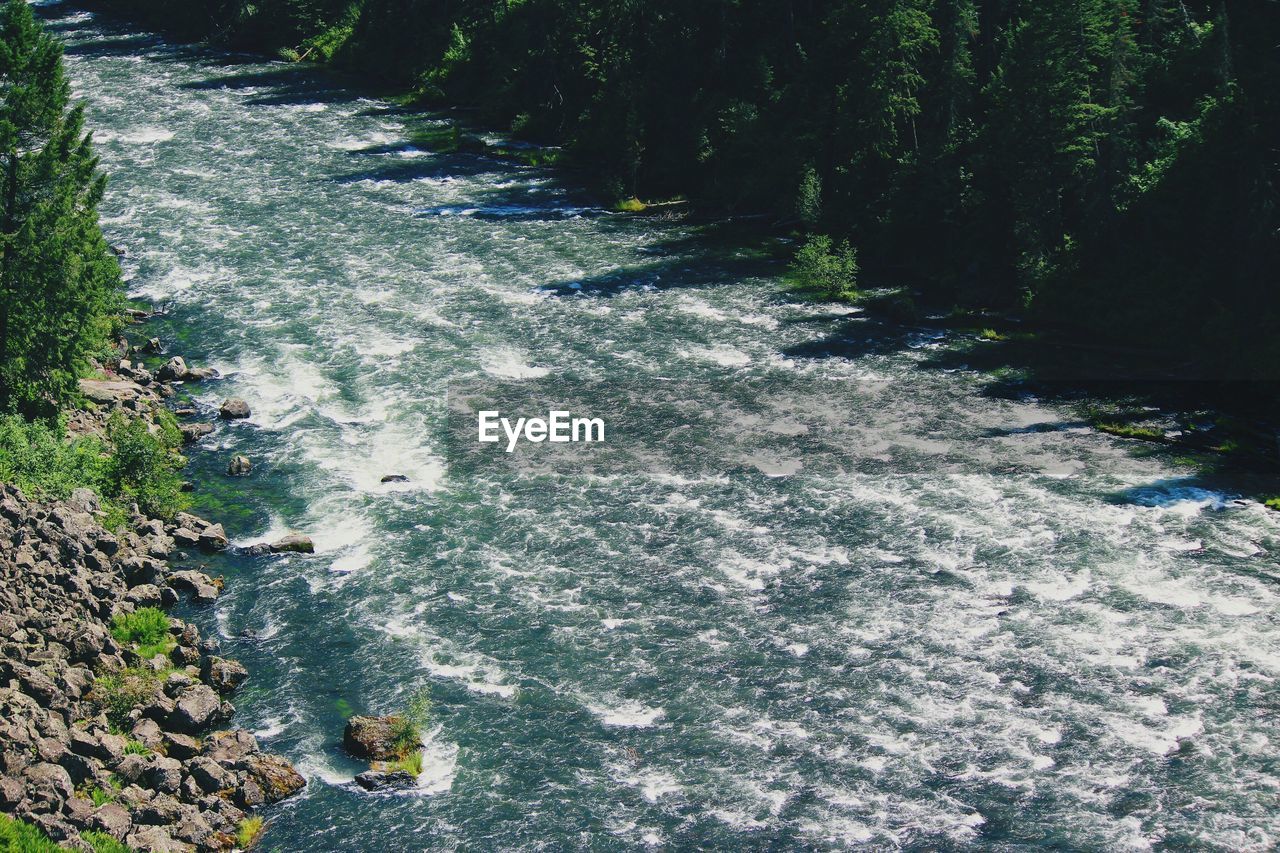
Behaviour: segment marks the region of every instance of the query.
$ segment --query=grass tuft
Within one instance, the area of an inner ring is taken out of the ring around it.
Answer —
[[[167,615],[162,611],[153,607],[146,607],[127,614],[117,614],[112,621],[112,635],[119,642],[133,648],[140,658],[148,660],[159,654],[167,654],[176,644],[169,632],[170,625]]]
[[[260,836],[264,827],[264,818],[255,815],[244,818],[238,825],[236,836],[236,845],[242,849],[247,849],[253,846]]]

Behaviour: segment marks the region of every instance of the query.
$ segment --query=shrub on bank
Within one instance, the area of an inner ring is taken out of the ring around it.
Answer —
[[[0,416],[0,481],[16,485],[27,497],[37,500],[65,500],[78,488],[89,488],[97,493],[107,514],[107,526],[116,527],[127,519],[126,506],[135,502],[144,514],[167,519],[190,505],[179,474],[184,461],[177,451],[182,441],[171,413],[158,413],[154,432],[144,418],[129,419],[118,413],[109,420],[107,441],[91,435],[68,439],[65,421],[28,421],[17,415]]]
[[[847,240],[835,245],[831,238],[825,235],[816,234],[809,237],[797,252],[791,266],[791,275],[798,288],[821,299],[832,300],[846,300],[858,297],[857,282],[859,270],[856,251]]]
[[[169,632],[169,620],[163,611],[153,607],[144,607],[132,613],[115,615],[112,622],[112,634],[117,641],[133,648],[138,655],[145,660],[152,658],[157,654],[165,654],[172,648],[174,642]]]

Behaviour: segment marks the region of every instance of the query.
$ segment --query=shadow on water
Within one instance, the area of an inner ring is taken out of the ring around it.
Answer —
[[[267,89],[244,103],[254,106],[294,106],[321,103],[342,103],[358,100],[359,96],[344,81],[335,78],[331,72],[318,73],[313,69],[287,65],[282,65],[231,74],[220,74],[201,80],[180,84],[179,88],[195,91],[261,89]]]

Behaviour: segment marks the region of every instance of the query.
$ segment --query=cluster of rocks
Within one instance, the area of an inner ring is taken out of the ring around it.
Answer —
[[[112,619],[145,607],[170,607],[185,593],[198,603],[216,599],[222,581],[183,564],[196,552],[211,553],[230,547],[224,527],[184,512],[167,522],[134,514],[125,528],[114,533],[102,527],[96,495],[86,489],[61,502],[31,502],[12,486],[0,484],[0,811],[32,823],[67,847],[88,849],[80,834],[88,829],[105,832],[136,851],[231,850],[248,811],[300,791],[306,782],[285,759],[263,752],[250,732],[210,730],[234,714],[229,698],[249,675],[241,664],[220,656],[217,641],[202,638],[195,626],[170,618],[168,651],[145,660],[112,636]],[[81,391],[95,406],[68,413],[73,434],[104,433],[109,415],[118,411],[148,420],[158,430],[160,409],[177,393],[171,382],[216,379],[216,370],[189,367],[177,356],[152,373],[127,356],[162,351],[154,338],[137,348],[126,348],[104,378],[81,380]],[[193,442],[214,429],[210,424],[181,423],[184,440]],[[234,466],[247,474],[247,458]]]
[[[84,830],[99,830],[138,850],[218,850],[234,848],[236,832],[247,811],[298,792],[306,782],[284,759],[261,752],[251,733],[240,731],[205,732],[234,713],[227,699],[248,675],[241,665],[220,656],[217,641],[201,638],[196,626],[170,619],[171,652],[145,660],[112,637],[111,618],[144,606],[173,604],[181,590],[206,599],[217,594],[217,583],[198,571],[169,569],[166,560],[182,546],[226,547],[220,527],[186,514],[168,525],[136,515],[128,529],[114,535],[98,524],[93,494],[83,490],[64,503],[32,503],[11,486],[0,485],[0,754],[0,809],[37,825],[53,839],[75,845]]]
[[[354,781],[364,789],[374,791],[410,788],[416,785],[417,777],[408,771],[386,764],[401,758],[400,747],[396,734],[396,725],[401,719],[395,715],[381,716],[363,716],[357,715],[349,719],[344,730],[343,741],[344,749],[352,756],[370,761],[373,765],[370,770],[357,774]]]

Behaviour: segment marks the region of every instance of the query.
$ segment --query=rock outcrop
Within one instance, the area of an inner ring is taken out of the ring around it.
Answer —
[[[399,757],[395,738],[394,729],[397,718],[393,716],[353,716],[348,721],[344,730],[343,741],[345,750],[355,757],[375,761],[389,761]]]
[[[221,850],[234,848],[236,831],[247,809],[274,802],[300,790],[306,782],[284,759],[261,752],[252,734],[239,730],[217,732],[200,740],[199,733],[228,719],[234,708],[225,700],[248,676],[243,666],[219,656],[217,642],[203,639],[194,626],[171,619],[172,650],[148,661],[112,637],[109,620],[156,598],[159,589],[200,587],[201,572],[171,572],[161,556],[173,548],[178,529],[212,526],[191,516],[169,525],[137,517],[126,531],[114,535],[97,524],[88,496],[62,503],[34,503],[10,486],[0,485],[0,685],[0,806],[0,810],[36,824],[57,841],[73,842],[84,830],[97,829],[138,850]]]
[[[202,638],[196,627],[171,618],[168,641],[141,654],[112,636],[112,618],[144,607],[173,605],[183,592],[197,602],[213,601],[222,583],[195,569],[170,567],[169,559],[186,559],[182,549],[223,550],[230,544],[222,526],[184,512],[168,523],[134,514],[123,529],[112,532],[101,526],[97,496],[83,488],[62,502],[34,502],[9,485],[0,484],[0,811],[36,825],[56,841],[83,850],[82,831],[102,831],[134,850],[212,851],[232,849],[247,811],[297,793],[306,782],[283,758],[262,752],[252,735],[239,729],[204,735],[235,712],[227,698],[249,677],[244,667],[219,655],[218,642]],[[106,379],[81,380],[81,391],[96,407],[68,413],[69,429],[76,434],[101,433],[111,412],[121,411],[159,423],[156,412],[175,393],[169,382],[213,378],[216,371],[190,368],[177,356],[153,373],[122,358]],[[209,423],[181,425],[185,440],[194,441],[213,430]],[[159,341],[150,341],[143,351],[158,352]]]

